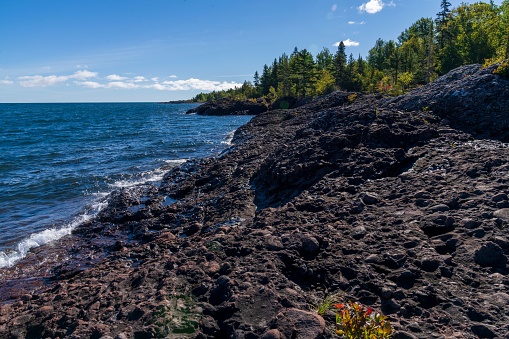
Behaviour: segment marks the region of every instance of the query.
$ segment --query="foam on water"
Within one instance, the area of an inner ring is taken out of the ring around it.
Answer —
[[[130,188],[150,183],[156,184],[163,180],[165,174],[172,168],[181,164],[187,161],[187,159],[176,159],[172,160],[164,160],[165,166],[160,167],[153,170],[145,171],[140,173],[137,177],[125,180],[119,180],[111,184],[110,183],[110,187],[117,189]]]
[[[77,216],[73,221],[61,228],[50,228],[40,232],[34,233],[20,242],[17,246],[15,250],[8,252],[0,251],[0,268],[5,268],[13,266],[18,261],[26,256],[31,249],[50,243],[70,234],[75,228],[91,219],[107,206],[106,199],[105,199],[107,195],[100,194],[100,199],[87,208],[87,211],[82,214]]]
[[[221,142],[221,144],[224,144],[228,146],[232,146],[233,144],[233,140],[235,132],[235,129],[227,134],[227,138],[226,140]]]

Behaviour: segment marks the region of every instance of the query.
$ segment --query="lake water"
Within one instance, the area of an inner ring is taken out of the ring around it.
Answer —
[[[210,117],[184,113],[196,104],[119,103],[0,104],[0,268],[10,266],[25,255],[29,249],[52,241],[68,234],[76,227],[93,217],[104,207],[107,195],[115,189],[159,181],[168,170],[188,159],[218,154],[228,146],[235,129],[251,120],[249,116]]]

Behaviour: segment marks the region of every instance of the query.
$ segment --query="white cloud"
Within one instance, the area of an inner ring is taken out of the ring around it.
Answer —
[[[111,74],[103,78],[99,78],[98,73],[83,69],[68,75],[54,75],[44,76],[40,75],[22,76],[17,79],[19,84],[24,87],[46,87],[56,85],[74,85],[92,89],[117,89],[121,90],[144,89],[151,89],[161,91],[185,91],[189,90],[210,91],[220,91],[242,86],[241,83],[222,81],[204,80],[196,78],[190,78],[186,80],[178,80],[176,75],[169,76],[170,80],[160,81],[161,78],[157,77],[148,78],[144,76],[140,76],[126,77],[115,74]],[[0,84],[12,84],[13,81],[7,79],[0,80]]]
[[[242,86],[242,84],[233,82],[224,82],[205,80],[190,78],[191,79],[184,80],[166,81],[162,82],[166,90],[173,91],[188,90],[217,91],[230,89],[236,87]]]
[[[139,86],[135,84],[127,82],[116,81],[114,82],[109,82],[106,86],[106,88],[110,88],[127,89],[132,89],[139,88]]]
[[[140,84],[141,81],[137,83],[126,81],[113,81],[106,84],[101,84],[97,82],[89,81],[77,82],[75,83],[88,88],[90,88],[130,89],[153,89],[163,91],[184,91],[188,90],[215,91],[225,90],[236,87],[242,86],[242,84],[233,82],[224,82],[205,80],[191,78],[186,80],[164,81],[161,83],[155,81],[151,84]],[[144,77],[145,81],[147,81]]]
[[[349,39],[344,40],[343,42],[346,47],[356,47],[360,45],[360,43],[356,41],[354,41],[348,38]]]
[[[74,75],[69,76],[69,78],[74,79],[84,80],[89,78],[93,78],[97,77],[98,73],[97,72],[93,72],[86,70],[82,70],[84,71],[78,71],[73,74]]]
[[[122,81],[128,79],[125,77],[123,77],[119,75],[115,74],[111,74],[106,77],[107,80],[114,81]]]
[[[75,84],[88,88],[94,89],[103,88],[124,89],[133,89],[140,88],[140,86],[130,82],[116,81],[112,81],[105,84],[99,83],[100,82],[88,81],[83,81],[81,82],[75,82]]]
[[[350,21],[349,20],[348,24],[352,25],[356,23],[354,21]]]
[[[355,24],[359,25],[363,25],[367,22],[363,21],[359,22],[352,21],[348,21],[348,24],[351,25],[357,25]]]
[[[366,12],[370,14],[374,14],[380,12],[383,8],[385,5],[382,0],[370,0],[369,2],[365,3],[358,7],[359,11],[364,12]]]
[[[50,86],[67,81],[70,78],[67,76],[54,76],[56,75],[46,76],[36,75],[34,76],[23,76],[18,78],[21,86],[26,87],[45,87]]]
[[[354,41],[348,38],[349,39],[343,40],[343,45],[344,43],[345,47],[356,47],[360,45],[360,43],[356,41]],[[338,47],[340,43],[341,42],[337,42],[332,45]]]
[[[143,76],[137,76],[135,77],[134,77],[133,81],[136,82],[145,82],[148,80]]]
[[[3,84],[8,85],[13,84],[13,81],[6,79],[4,80],[0,80],[0,84]]]
[[[74,82],[77,84],[85,87],[94,89],[99,88],[103,88],[106,86],[97,82],[89,81],[84,81],[82,82]]]
[[[166,87],[158,83],[155,84],[147,86],[149,88],[150,88],[163,91],[164,90],[166,90]]]
[[[18,78],[20,85],[24,87],[46,87],[54,85],[59,83],[63,83],[71,79],[85,80],[85,79],[97,77],[97,72],[91,72],[87,70],[82,71],[78,71],[73,74],[69,75],[58,76],[54,75],[46,76],[37,75],[31,76],[22,76]]]

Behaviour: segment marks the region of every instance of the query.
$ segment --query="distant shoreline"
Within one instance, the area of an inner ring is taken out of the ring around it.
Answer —
[[[187,100],[181,100],[171,101],[163,102],[159,102],[159,104],[188,104],[192,103],[201,104],[200,102],[195,102],[189,99]]]

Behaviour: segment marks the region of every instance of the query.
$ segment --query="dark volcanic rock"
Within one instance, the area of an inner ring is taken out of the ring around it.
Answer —
[[[336,296],[338,303],[353,299],[389,316],[397,338],[509,338],[508,288],[509,222],[509,146],[507,142],[507,81],[478,66],[466,66],[405,96],[390,99],[367,95],[338,92],[314,100],[295,102],[290,109],[275,109],[257,116],[235,132],[234,145],[219,157],[190,161],[170,171],[159,186],[149,186],[139,191],[122,190],[111,196],[110,205],[98,218],[77,229],[72,236],[34,251],[14,269],[0,271],[0,337],[138,338],[183,336],[203,338],[334,338],[334,313],[318,316],[312,307],[328,296]],[[478,132],[475,121],[484,129]]]
[[[243,101],[228,99],[225,98],[210,102],[207,102],[195,108],[188,111],[187,114],[194,113],[201,115],[209,115],[213,116],[228,115],[257,115],[261,113],[266,112],[268,108],[266,103],[260,100],[256,101],[247,100]]]
[[[453,70],[439,78],[432,83],[412,91],[406,95],[388,101],[388,106],[408,110],[430,110],[447,119],[452,127],[459,128],[483,137],[494,138],[509,142],[509,80],[492,73],[499,66],[496,65],[484,68],[480,65],[468,65]]]

